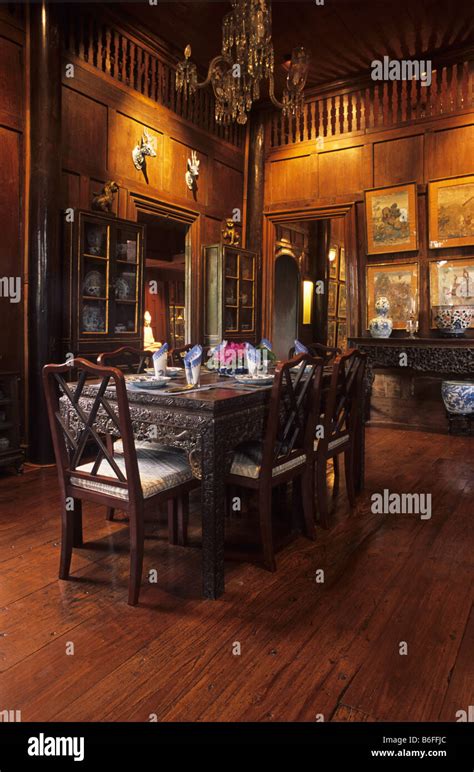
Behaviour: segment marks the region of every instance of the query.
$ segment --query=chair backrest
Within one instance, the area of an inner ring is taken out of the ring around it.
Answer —
[[[97,359],[98,366],[115,366],[126,372],[137,374],[144,372],[148,360],[152,360],[152,352],[129,346],[124,346],[109,352],[102,352]]]
[[[71,489],[71,477],[92,481],[128,490],[128,501],[138,501],[142,494],[140,479],[124,376],[123,372],[116,368],[99,366],[80,358],[59,365],[50,364],[43,367],[43,382],[62,496],[74,494],[66,492]],[[122,438],[125,474],[114,458],[111,437],[112,432],[115,438]],[[87,405],[81,399],[85,385],[89,388],[93,387],[94,392]],[[76,471],[78,467],[90,460],[91,455],[95,455],[90,472]],[[107,388],[115,386],[115,402],[112,406],[105,395]],[[111,469],[111,475],[98,474],[99,467],[105,459]],[[78,378],[77,383],[70,383],[66,379],[72,368],[76,370]],[[86,384],[87,378],[97,378],[97,384],[89,380]]]
[[[324,438],[320,439],[323,446],[348,434],[352,434],[355,430],[358,420],[362,420],[364,408],[364,378],[367,355],[356,349],[351,349],[337,358],[334,363],[326,401],[324,419]]]
[[[326,365],[335,359],[337,355],[342,354],[342,349],[335,347],[331,347],[315,342],[308,345],[307,346],[309,353],[314,357],[322,357]],[[293,345],[289,351],[288,358],[290,359],[295,356],[295,349]]]
[[[271,476],[275,462],[284,463],[302,452],[312,456],[316,423],[320,413],[321,389],[324,362],[322,358],[315,358],[307,354],[301,354],[291,360],[279,364],[276,369],[270,400],[270,404],[263,449],[261,476]]]
[[[170,350],[168,359],[171,366],[176,367],[184,367],[184,360],[183,358],[186,353],[193,348],[195,344],[191,343],[179,347],[176,347]]]

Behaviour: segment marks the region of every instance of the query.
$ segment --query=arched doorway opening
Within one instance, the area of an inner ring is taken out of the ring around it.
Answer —
[[[289,249],[284,248],[277,251],[275,258],[274,305],[273,330],[272,334],[273,348],[275,353],[279,359],[287,359],[289,349],[293,346],[298,333],[300,282],[299,266],[296,257]]]

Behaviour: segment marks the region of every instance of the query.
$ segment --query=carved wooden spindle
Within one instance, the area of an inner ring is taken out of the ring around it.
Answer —
[[[469,98],[469,62],[463,62],[462,67],[461,82],[460,109],[464,110],[470,107]]]
[[[157,60],[155,56],[150,56],[150,96],[152,100],[156,101],[156,80],[157,64]]]
[[[404,79],[401,83],[401,92],[400,109],[401,107],[400,118],[401,122],[405,122],[407,119],[407,99],[408,101],[407,92],[407,83]]]
[[[129,77],[128,82],[131,88],[136,88],[136,60],[137,48],[134,42],[130,40],[129,55]]]
[[[90,15],[88,26],[88,60],[90,64],[96,66],[97,62],[96,58],[97,56],[97,51],[95,41],[95,29],[94,18]]]
[[[365,88],[365,129],[369,129],[374,127],[373,101],[373,89],[369,88]]]
[[[358,117],[357,122],[357,126],[358,130],[364,131],[366,127],[365,103],[364,94],[360,90],[357,94],[357,115]]]
[[[119,33],[115,29],[113,38],[114,46],[114,60],[113,58],[114,75],[115,79],[119,80],[120,76],[120,37]]]
[[[379,86],[377,83],[374,88],[373,95],[373,123],[374,127],[378,127],[380,120],[381,107],[380,106],[380,99]]]
[[[455,62],[450,69],[449,106],[450,112],[455,112],[457,105],[458,78],[458,66]]]
[[[447,112],[447,68],[443,66],[441,73],[440,106],[440,113],[443,114]]]
[[[107,26],[105,26],[105,50],[104,71],[112,77],[111,49],[112,36],[110,28]]]
[[[78,39],[77,52],[80,59],[86,60],[85,46],[86,26],[86,20],[82,13],[79,17],[77,25],[78,29]]]

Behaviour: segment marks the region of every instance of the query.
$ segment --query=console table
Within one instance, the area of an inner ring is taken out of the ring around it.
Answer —
[[[404,368],[436,375],[444,375],[455,378],[474,378],[474,338],[428,338],[392,337],[384,339],[379,339],[367,337],[355,337],[349,339],[347,346],[357,348],[367,354],[367,364],[365,378],[366,404],[365,419],[370,420],[370,401],[375,368]],[[453,414],[447,414],[451,430],[461,416],[453,417]]]

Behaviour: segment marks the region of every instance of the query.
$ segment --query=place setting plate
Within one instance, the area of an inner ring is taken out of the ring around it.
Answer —
[[[134,380],[127,379],[127,388],[133,390],[139,390],[152,391],[161,389],[167,386],[172,378],[164,376],[160,378],[147,376],[142,378],[138,377],[133,379]]]

